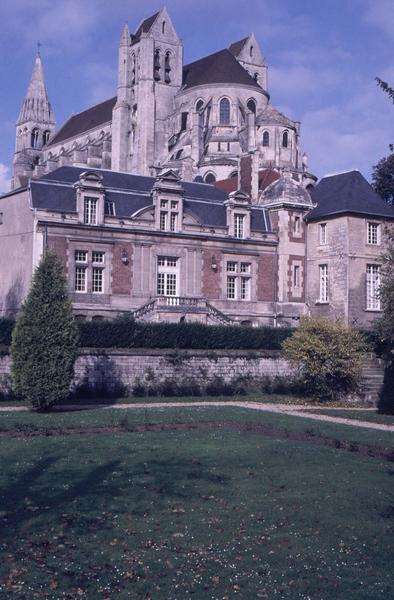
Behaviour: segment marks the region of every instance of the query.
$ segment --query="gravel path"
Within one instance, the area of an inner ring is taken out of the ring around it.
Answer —
[[[98,405],[93,408],[101,408],[106,410],[117,409],[121,410],[130,409],[144,409],[172,407],[172,408],[183,407],[191,407],[228,406],[246,409],[291,415],[308,419],[320,421],[324,421],[358,427],[394,432],[394,425],[376,423],[355,419],[349,419],[342,417],[333,417],[332,416],[309,412],[314,408],[309,407],[301,408],[297,405],[277,404],[273,404],[253,402],[244,402],[230,401],[222,402],[218,401],[208,402],[200,401],[202,402],[178,402],[174,403],[168,402],[143,403],[106,405]],[[63,410],[75,410],[92,409],[92,405],[68,405],[60,407]],[[9,407],[0,407],[0,411],[29,411],[28,407],[23,406],[19,407],[11,406]]]

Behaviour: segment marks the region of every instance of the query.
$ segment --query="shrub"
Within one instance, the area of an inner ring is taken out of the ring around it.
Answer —
[[[56,403],[68,398],[70,385],[73,377],[73,367],[77,352],[78,331],[72,315],[72,308],[68,295],[66,279],[59,259],[49,251],[43,258],[35,272],[29,293],[22,307],[13,332],[11,348],[12,366],[12,376],[16,394],[22,399],[30,403],[34,409],[48,410]]]
[[[362,359],[366,346],[359,332],[336,321],[314,318],[303,318],[298,329],[283,344],[284,356],[289,359],[297,369],[299,378],[304,386],[307,394],[312,396],[316,400],[334,400],[358,389],[358,384],[362,363]]]

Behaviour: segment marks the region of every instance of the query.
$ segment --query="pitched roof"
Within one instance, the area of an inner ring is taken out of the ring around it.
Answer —
[[[263,190],[280,177],[279,173],[271,169],[261,169],[258,174],[259,190]],[[234,176],[227,179],[215,181],[214,185],[224,192],[229,193],[238,190],[238,176]]]
[[[110,171],[94,169],[102,175],[106,201],[113,202],[115,209],[115,213],[118,218],[127,218],[142,209],[152,205],[151,190],[156,181],[155,177],[148,177]],[[79,176],[88,169],[84,168],[64,166],[38,179],[33,179],[30,183],[33,208],[47,209],[52,211],[67,212],[76,212],[76,193],[74,184],[79,181]],[[184,209],[189,211],[197,217],[203,225],[211,227],[221,227],[226,225],[226,208],[223,202],[228,198],[227,194],[211,185],[181,181],[184,192]],[[264,232],[269,230],[270,226],[265,209],[261,207],[252,207],[252,230]]]
[[[234,56],[238,56],[238,55],[241,51],[248,40],[250,38],[247,37],[243,38],[243,39],[233,43],[229,46],[229,50]]]
[[[184,67],[183,72],[183,83],[185,88],[192,88],[200,85],[217,83],[226,84],[240,84],[252,86],[261,89],[259,85],[239,63],[234,56],[228,49],[225,49],[200,59]]]
[[[58,131],[51,140],[48,145],[49,147],[68,139],[83,133],[108,122],[112,120],[112,111],[118,97],[114,97],[70,117]]]
[[[141,36],[141,33],[145,33],[149,32],[149,31],[156,19],[160,12],[159,10],[158,12],[142,21],[135,34],[133,37],[134,40],[139,40]]]
[[[389,205],[375,192],[367,181],[359,171],[355,170],[343,173],[324,177],[312,191],[312,199],[317,205],[307,216],[307,220],[309,221],[347,213],[389,218],[394,219],[394,207]]]

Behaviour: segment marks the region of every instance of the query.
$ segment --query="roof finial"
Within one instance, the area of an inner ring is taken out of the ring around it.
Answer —
[[[40,41],[38,39],[37,44],[37,56],[40,57],[41,57],[40,50],[42,45]]]

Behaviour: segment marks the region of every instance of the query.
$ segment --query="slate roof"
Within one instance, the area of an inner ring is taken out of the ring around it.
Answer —
[[[225,49],[200,59],[184,67],[183,72],[183,82],[185,89],[207,84],[232,84],[232,83],[252,86],[261,89],[259,85],[238,62],[230,50]]]
[[[386,203],[372,188],[368,182],[359,171],[354,170],[344,173],[323,177],[311,193],[313,202],[318,204],[315,208],[308,213],[307,220],[310,221],[343,214],[355,214],[389,218],[394,219],[394,208]]]
[[[112,111],[118,97],[114,97],[81,112],[71,116],[64,124],[50,141],[47,147],[50,147],[63,141],[83,133],[89,130],[99,126],[112,120]]]
[[[233,43],[229,46],[229,50],[234,56],[238,56],[245,44],[248,40],[250,38],[246,37],[243,39]]]
[[[147,18],[141,23],[133,37],[133,41],[137,41],[141,38],[141,33],[145,33],[149,32],[149,31],[156,19],[160,12],[159,10],[158,12]]]
[[[114,202],[116,218],[127,218],[143,208],[152,206],[151,191],[156,179],[152,177],[148,177],[97,169],[92,169],[103,177],[103,185],[106,191],[105,195],[106,201]],[[40,178],[31,180],[30,184],[33,208],[37,208],[63,212],[76,212],[76,196],[74,184],[79,181],[80,174],[90,169],[65,166],[59,168]],[[189,211],[195,215],[203,225],[211,227],[226,226],[226,209],[223,202],[228,198],[227,194],[211,185],[191,182],[181,182],[184,192],[184,210]],[[270,223],[265,210],[260,207],[252,207],[252,230],[265,232],[270,230]]]

